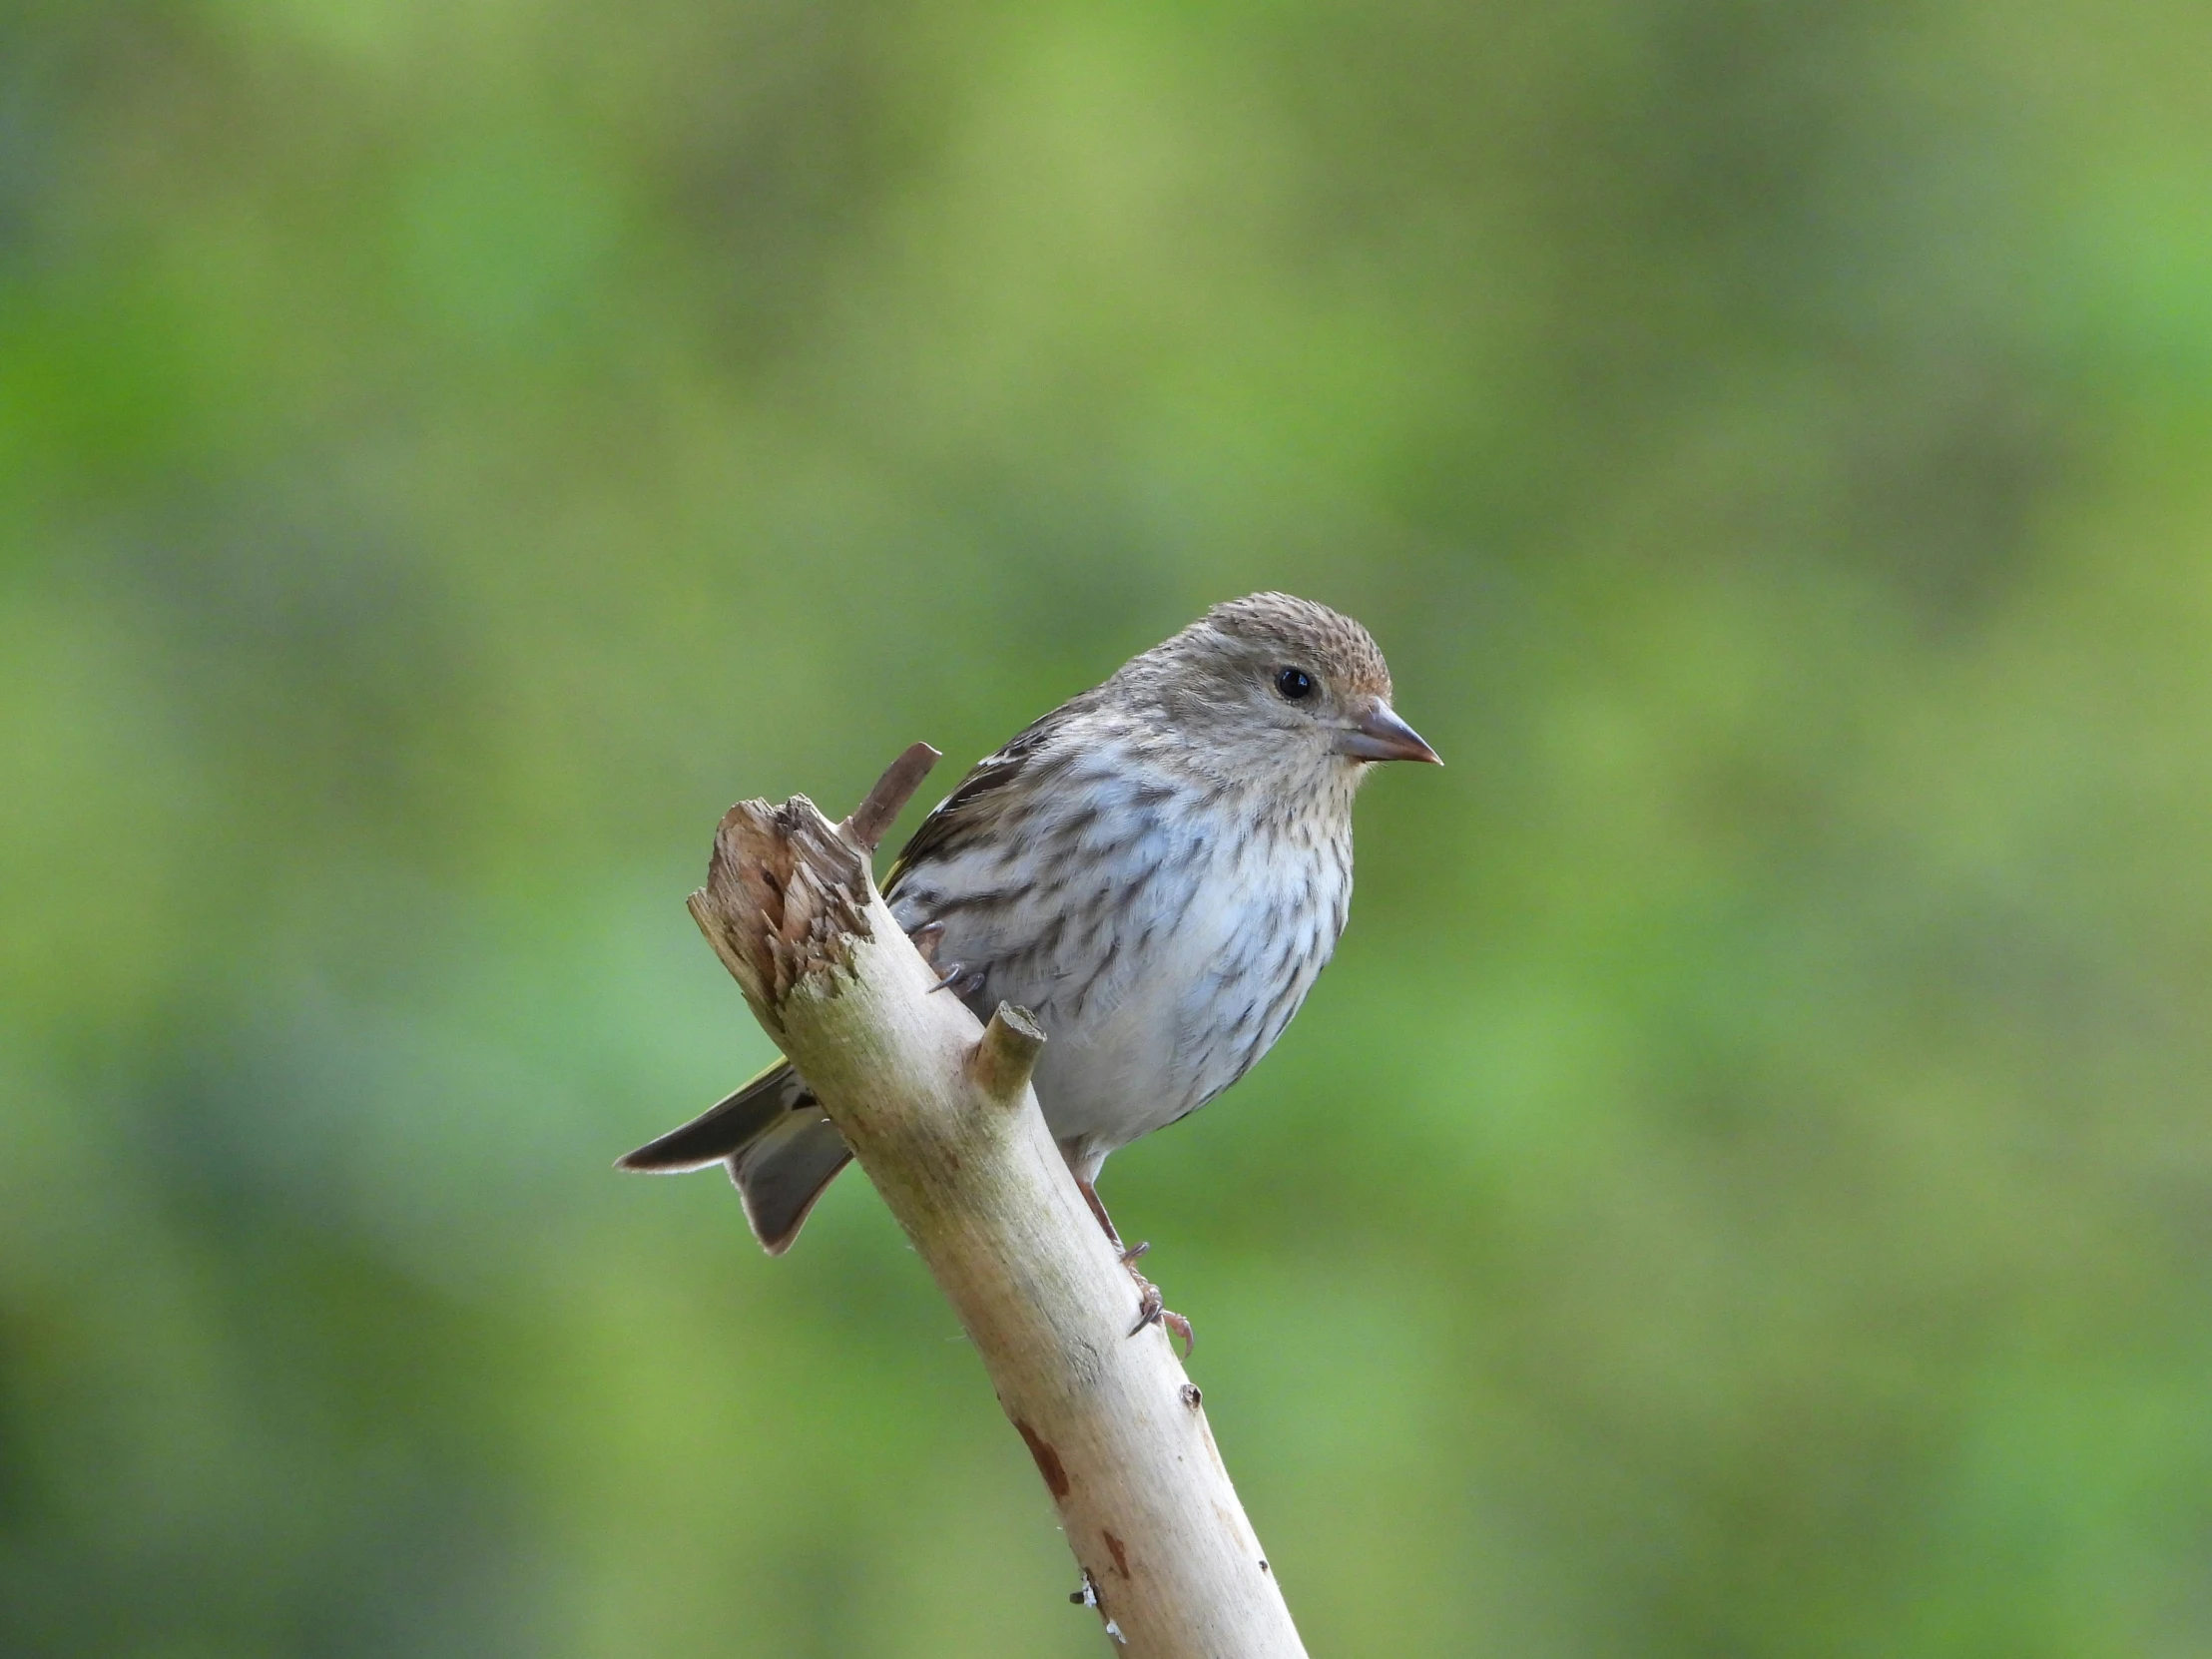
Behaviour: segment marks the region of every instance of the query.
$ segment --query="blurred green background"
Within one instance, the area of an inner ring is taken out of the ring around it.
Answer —
[[[1361,806],[1361,893],[1337,964],[1275,1055],[1214,1110],[1115,1159],[1105,1192],[1202,1340],[1192,1369],[1316,1655],[2212,1655],[2212,12],[2200,5],[1939,0],[1042,6],[794,0],[18,0],[0,24],[0,1648],[21,1655],[1073,1655],[1105,1652],[1037,1478],[950,1317],[861,1179],[840,1181],[792,1257],[761,1257],[724,1182],[619,1179],[609,1160],[710,1101],[769,1051],[681,907],[730,800],[803,791],[841,808],[917,736],[961,766],[1221,597],[1284,586],[1364,618],[1448,770],[1379,777]]]

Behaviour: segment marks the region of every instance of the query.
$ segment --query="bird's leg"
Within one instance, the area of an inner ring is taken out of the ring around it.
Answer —
[[[1093,1184],[1077,1175],[1076,1183],[1089,1208],[1109,1241],[1126,1262],[1150,1246],[1142,1246],[1134,1253],[1126,1251],[1123,1242]]]
[[[1186,1361],[1195,1347],[1195,1334],[1187,1318],[1165,1308],[1160,1290],[1136,1270],[1135,1263],[1151,1249],[1149,1242],[1142,1242],[1133,1247],[1125,1246],[1093,1184],[1078,1175],[1077,1185],[1096,1219],[1138,1288],[1140,1296],[1138,1319],[1128,1335],[1135,1336],[1148,1326],[1158,1324],[1182,1339]]]
[[[1077,1184],[1089,1207],[1125,1267],[1132,1264],[1151,1249],[1149,1242],[1142,1242],[1133,1247],[1125,1246],[1093,1184],[1078,1177]]]

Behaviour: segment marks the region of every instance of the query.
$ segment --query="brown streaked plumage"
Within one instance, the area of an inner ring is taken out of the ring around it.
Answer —
[[[1381,651],[1360,624],[1312,601],[1265,592],[1226,603],[1036,722],[974,768],[920,826],[883,880],[891,912],[943,968],[947,987],[984,1018],[1001,999],[1032,1009],[1050,1038],[1033,1079],[1041,1110],[1109,1235],[1113,1231],[1091,1185],[1110,1152],[1205,1105],[1242,1075],[1280,1035],[1329,959],[1350,911],[1353,797],[1373,762],[1437,758],[1390,709],[1391,681]],[[727,1163],[763,1247],[781,1254],[849,1154],[800,1077],[780,1064],[702,1116],[621,1160],[629,1170],[676,1171]]]

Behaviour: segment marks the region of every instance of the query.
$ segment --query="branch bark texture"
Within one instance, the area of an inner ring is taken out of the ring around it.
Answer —
[[[1028,1079],[1045,1037],[1023,1011],[1002,1004],[985,1028],[953,996],[932,994],[937,976],[898,927],[872,882],[867,854],[934,756],[917,746],[895,764],[850,821],[834,827],[807,800],[739,803],[721,822],[706,887],[691,895],[691,911],[766,1029],[807,1079],[954,1308],[1047,1486],[1107,1633],[1139,1659],[1303,1659],[1304,1651],[1271,1568],[1237,1498],[1194,1387],[1157,1325],[1130,1336],[1139,1294],[1084,1202],[1044,1123]]]

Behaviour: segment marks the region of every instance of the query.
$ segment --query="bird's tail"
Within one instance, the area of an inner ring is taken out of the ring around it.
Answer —
[[[621,1158],[618,1168],[645,1173],[681,1173],[721,1163],[728,1167],[755,1235],[767,1252],[779,1256],[792,1245],[812,1208],[852,1155],[811,1091],[788,1063],[781,1063],[755,1078],[701,1116]]]

